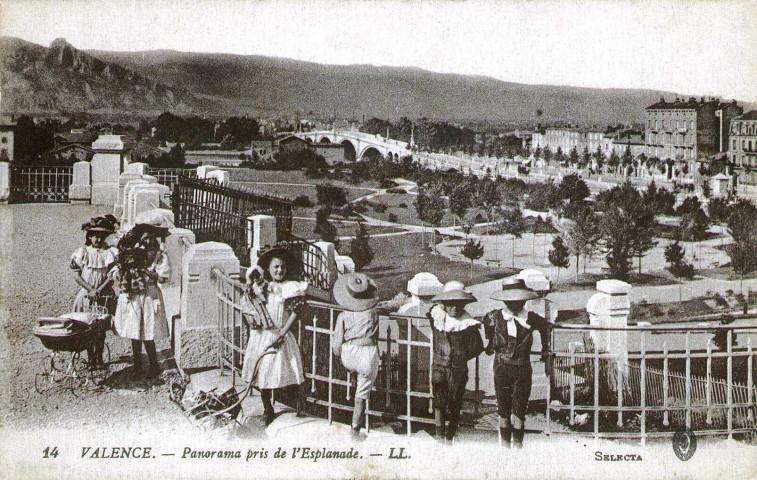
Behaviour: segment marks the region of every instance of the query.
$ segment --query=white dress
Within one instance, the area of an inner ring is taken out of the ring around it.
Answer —
[[[266,308],[276,329],[251,329],[245,353],[242,375],[243,380],[256,386],[261,389],[272,389],[281,388],[292,385],[299,385],[305,381],[300,351],[295,337],[291,330],[286,333],[283,341],[274,354],[265,355],[260,361],[256,378],[253,380],[254,371],[256,362],[277,337],[279,329],[284,326],[290,314],[289,310],[285,308],[285,304],[288,300],[298,297],[304,297],[307,286],[307,282],[291,281],[280,282],[270,282],[266,304]]]
[[[98,287],[106,281],[111,270],[114,266],[116,261],[117,252],[114,247],[109,247],[98,249],[90,245],[80,247],[72,254],[71,263],[71,268],[79,272],[83,280],[93,286]],[[76,296],[73,308],[75,312],[83,312],[88,310],[92,303],[92,298],[88,296],[88,292],[85,288],[80,288]],[[113,289],[107,289],[103,292],[103,297],[107,296],[114,296]],[[105,305],[104,297],[98,304]]]
[[[116,312],[113,322],[114,329],[119,336],[134,340],[147,341],[160,340],[169,337],[168,325],[162,291],[158,285],[150,284],[145,292],[135,293],[127,293],[123,292],[119,294]],[[150,269],[157,273],[162,282],[170,277],[170,267],[165,253],[161,251]]]

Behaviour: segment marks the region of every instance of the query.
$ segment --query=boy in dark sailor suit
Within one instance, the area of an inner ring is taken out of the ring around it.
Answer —
[[[495,354],[493,366],[494,379],[500,424],[500,436],[505,446],[509,447],[522,448],[525,416],[532,383],[532,368],[530,362],[530,354],[533,342],[533,330],[539,330],[542,346],[542,361],[546,361],[549,351],[549,342],[548,321],[543,317],[525,309],[526,302],[540,297],[534,292],[527,289],[522,279],[511,278],[505,280],[502,291],[494,294],[490,298],[504,302],[504,308],[487,313],[483,321],[488,344],[486,350],[487,354]]]

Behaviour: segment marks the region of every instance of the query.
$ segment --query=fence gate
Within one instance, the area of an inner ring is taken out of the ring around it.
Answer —
[[[11,165],[10,170],[11,176],[10,180],[11,188],[9,202],[14,203],[61,203],[69,201],[69,187],[73,179],[73,166],[15,166]]]

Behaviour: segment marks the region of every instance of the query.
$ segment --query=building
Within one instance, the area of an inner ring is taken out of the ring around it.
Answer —
[[[598,129],[588,129],[573,127],[549,127],[541,131],[534,132],[532,136],[531,147],[532,149],[549,147],[552,152],[556,153],[559,148],[565,155],[569,155],[570,152],[574,147],[580,156],[586,148],[591,153],[595,153],[600,146],[604,152],[608,152],[609,144],[603,144],[605,132]]]
[[[0,161],[7,161],[12,162],[14,158],[14,137],[16,122],[8,118],[0,118]]]
[[[731,119],[743,113],[743,108],[737,105],[735,101],[724,103],[717,99],[707,99],[703,97],[698,101],[693,96],[687,100],[679,99],[669,102],[663,98],[646,108],[645,117],[645,138],[648,156],[663,159],[677,159],[687,162],[693,167],[699,157],[703,157],[723,151],[728,144],[728,126]]]
[[[730,123],[729,134],[729,138],[728,159],[733,166],[739,183],[750,185],[757,185],[757,110],[752,110],[745,114],[734,118]]]

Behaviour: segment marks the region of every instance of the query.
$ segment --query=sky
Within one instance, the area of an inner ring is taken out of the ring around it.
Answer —
[[[686,95],[708,95],[757,102],[757,0],[667,0],[565,1],[550,0],[474,1],[359,1],[125,0],[0,0],[0,33],[48,46],[55,38],[64,37],[77,48],[130,51],[160,49],[274,56],[331,64],[364,64],[418,67],[438,72],[485,75],[512,82],[610,88],[646,88],[673,91]]]

